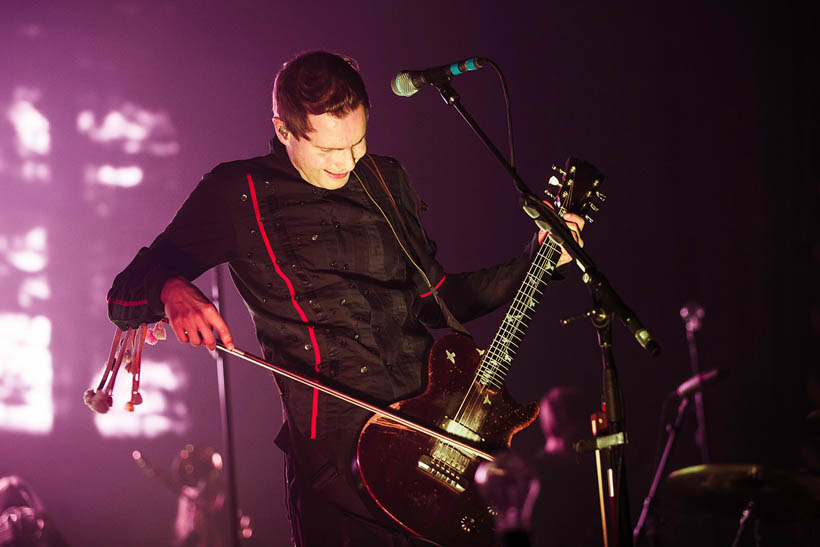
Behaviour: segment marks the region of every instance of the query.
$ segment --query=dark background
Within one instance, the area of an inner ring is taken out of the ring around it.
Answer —
[[[55,423],[49,436],[0,432],[0,475],[17,473],[33,485],[71,545],[167,545],[176,501],[158,481],[143,476],[129,458],[136,447],[163,470],[185,442],[221,447],[215,367],[209,354],[168,342],[147,350],[152,358],[181,360],[190,379],[181,394],[191,423],[187,432],[151,438],[113,439],[101,437],[80,398],[105,357],[113,328],[106,322],[104,294],[113,276],[162,229],[202,175],[219,162],[265,154],[270,136],[270,88],[281,63],[310,48],[341,52],[357,58],[373,104],[368,133],[369,151],[401,158],[430,208],[424,221],[449,272],[484,266],[516,253],[532,233],[507,177],[454,111],[430,88],[409,99],[393,96],[387,82],[400,69],[434,66],[476,55],[491,57],[503,68],[511,90],[518,170],[535,190],[543,188],[551,165],[573,154],[593,162],[606,174],[606,205],[584,233],[588,253],[663,346],[661,357],[649,359],[619,324],[615,331],[615,353],[625,395],[630,441],[627,458],[634,519],[653,472],[660,407],[665,395],[691,374],[680,306],[689,299],[701,302],[707,314],[698,340],[702,367],[726,369],[728,378],[705,393],[713,460],[725,462],[758,462],[791,469],[805,466],[798,448],[803,418],[818,405],[816,342],[819,322],[816,281],[818,277],[815,65],[808,14],[782,3],[769,12],[742,5],[568,2],[494,4],[470,2],[254,2],[4,2],[0,8],[0,104],[8,104],[17,85],[40,89],[38,107],[52,123],[51,183],[28,186],[13,172],[13,131],[5,116],[0,122],[0,216],[41,218],[49,233],[51,299],[39,309],[53,321]],[[233,361],[232,378],[239,503],[254,519],[253,545],[288,545],[289,532],[283,502],[281,455],[272,442],[282,420],[279,399],[267,373]],[[552,386],[577,385],[595,411],[600,391],[600,359],[591,325],[580,322],[561,328],[557,320],[590,306],[576,271],[548,292],[507,380],[518,400],[536,400]],[[171,158],[138,157],[147,176],[138,188],[83,192],[83,165],[90,161],[118,163],[123,153],[89,142],[75,131],[77,112],[88,107],[99,114],[128,101],[169,114],[181,152]],[[455,80],[465,105],[500,146],[505,143],[503,100],[496,76],[488,69]],[[252,328],[242,303],[231,289],[226,315],[240,347],[258,352]],[[668,468],[698,464],[690,414]],[[502,316],[503,310],[470,326],[480,343],[488,343]],[[536,425],[515,444],[527,454],[538,452],[540,441]],[[543,495],[564,497],[568,506],[595,492],[553,491],[545,484]]]

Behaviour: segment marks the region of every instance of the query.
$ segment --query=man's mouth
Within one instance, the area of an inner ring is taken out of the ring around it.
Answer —
[[[324,170],[326,174],[332,178],[337,179],[343,179],[348,176],[349,172],[337,173],[332,172],[327,170]]]

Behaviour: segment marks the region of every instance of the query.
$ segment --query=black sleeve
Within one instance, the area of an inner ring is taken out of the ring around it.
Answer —
[[[149,247],[141,249],[133,260],[115,279],[107,297],[109,319],[121,329],[134,328],[140,324],[158,321],[164,316],[164,306],[160,298],[162,287],[170,277],[180,276],[192,281],[208,269],[231,259],[235,239],[234,230],[224,201],[225,175],[220,176],[217,169],[205,176],[183,204],[171,222]]]
[[[402,197],[405,217],[409,219],[408,228],[410,239],[419,242],[413,247],[421,259],[427,277],[456,319],[463,323],[491,312],[512,299],[520,285],[538,249],[537,232],[518,256],[495,266],[470,272],[446,273],[436,258],[436,244],[427,237],[422,225],[419,210],[420,201],[407,173],[402,169],[404,193]],[[414,304],[414,310],[421,321],[433,328],[446,327],[446,322],[438,305],[430,293],[430,288],[425,281],[416,284],[421,288]],[[557,272],[553,279],[560,279],[561,275]]]

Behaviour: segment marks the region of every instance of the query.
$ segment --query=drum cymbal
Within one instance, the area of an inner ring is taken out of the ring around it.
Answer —
[[[754,508],[760,516],[779,519],[806,518],[820,518],[820,478],[809,474],[752,464],[709,464],[688,467],[672,472],[666,480],[667,489],[686,499],[690,508],[734,512],[738,514],[750,502],[754,502]]]

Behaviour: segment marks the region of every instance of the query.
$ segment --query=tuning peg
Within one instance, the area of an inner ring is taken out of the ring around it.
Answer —
[[[599,211],[599,207],[594,204],[595,203],[590,202],[588,205],[588,206],[593,212],[597,212]]]
[[[587,215],[584,215],[584,217],[587,223],[593,223],[594,221],[594,220],[591,216]]]
[[[566,173],[563,169],[559,168],[555,165],[552,165],[552,170],[558,173],[563,176],[567,175],[566,174]]]
[[[598,191],[596,191],[595,194],[598,199],[602,202],[604,202],[606,199],[606,195]]]

